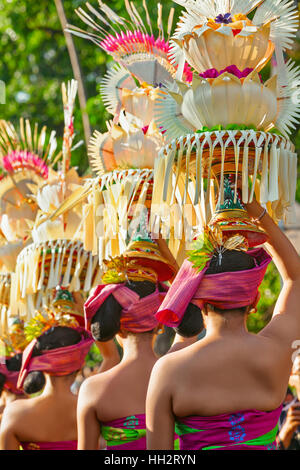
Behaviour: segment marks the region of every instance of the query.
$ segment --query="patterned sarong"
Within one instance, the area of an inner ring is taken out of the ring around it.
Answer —
[[[176,418],[176,432],[179,437],[179,442],[177,446],[180,450],[271,450],[276,449],[276,437],[278,429],[278,424],[282,406],[271,412],[265,412],[254,410],[250,410],[208,417],[198,417]]]

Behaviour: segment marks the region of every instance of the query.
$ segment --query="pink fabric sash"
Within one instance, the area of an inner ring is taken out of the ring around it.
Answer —
[[[51,373],[58,376],[68,375],[82,367],[86,356],[94,341],[90,333],[82,328],[77,328],[75,329],[81,333],[82,338],[79,343],[69,346],[43,352],[40,356],[32,357],[32,353],[38,339],[34,339],[24,350],[22,360],[22,364],[17,384],[18,388],[22,388],[25,379],[30,371],[41,371]]]
[[[180,450],[250,450],[248,449],[256,450],[273,449],[275,445],[275,440],[278,428],[278,422],[282,409],[282,405],[276,409],[270,412],[266,412],[255,410],[248,410],[232,413],[206,417],[194,416],[176,419],[176,430],[179,436],[180,442]]]
[[[234,309],[257,304],[260,295],[258,289],[263,279],[268,266],[272,259],[262,247],[249,252],[256,262],[256,266],[252,269],[243,271],[229,272],[211,275],[205,275],[207,267],[200,272],[194,269],[190,261],[185,260],[156,315],[158,321],[170,327],[178,326],[182,320],[189,303],[194,303],[201,308],[207,303],[211,304],[221,309]]]
[[[4,388],[5,388],[13,393],[19,395],[24,393],[17,388],[17,384],[19,373],[18,371],[9,371],[4,363],[1,362],[2,359],[6,360],[4,359],[6,358],[0,358],[0,374],[1,372],[6,378],[6,382],[5,380]]]
[[[49,442],[21,442],[21,446],[23,450],[77,450],[77,440],[73,441]]]
[[[111,284],[107,285],[99,285],[93,294],[87,301],[85,304],[85,328],[89,331],[92,318],[107,298],[112,295],[122,307],[121,322],[121,327],[126,330],[135,333],[139,333],[149,331],[155,328],[159,323],[155,317],[155,314],[159,308],[166,294],[165,292],[159,292],[158,287],[154,293],[142,298],[130,289],[122,284]],[[166,290],[168,290],[166,286],[162,285]]]

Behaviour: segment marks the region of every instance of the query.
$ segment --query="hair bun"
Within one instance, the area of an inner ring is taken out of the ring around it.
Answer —
[[[235,272],[240,271],[249,270],[255,267],[255,262],[252,256],[248,253],[243,251],[237,250],[225,250],[220,257],[218,252],[215,253],[211,260],[208,268],[205,275],[213,274],[217,274],[225,272]]]
[[[45,377],[42,371],[31,371],[26,377],[24,381],[23,388],[24,392],[28,395],[31,395],[39,392],[44,388],[45,384]]]
[[[93,337],[96,341],[105,342],[114,338],[116,334],[120,331],[121,321],[122,307],[111,294],[100,307],[92,319],[91,324],[91,332]],[[143,298],[155,292],[157,286],[153,282],[147,281],[130,281],[124,285],[142,298]]]
[[[2,373],[0,373],[0,396],[2,392],[6,381],[6,376]]]
[[[203,319],[202,316],[201,309],[194,304],[190,303],[187,308],[187,309],[179,326],[173,329],[181,336],[188,338],[193,337],[201,333],[204,327]]]

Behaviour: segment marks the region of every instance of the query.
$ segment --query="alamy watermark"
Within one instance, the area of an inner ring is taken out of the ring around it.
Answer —
[[[175,204],[171,206],[167,204],[152,204],[149,217],[149,209],[143,204],[132,204],[128,215],[127,210],[128,202],[125,196],[124,201],[117,206],[110,204],[100,204],[96,209],[96,234],[97,238],[102,238],[117,239],[120,234],[124,240],[131,238],[134,233],[140,232],[141,228],[140,224],[146,220],[144,226],[153,239],[158,239],[161,233],[166,240],[172,236],[175,240],[183,240],[190,242],[195,238],[195,234],[203,225],[203,220],[194,208],[193,204]]]

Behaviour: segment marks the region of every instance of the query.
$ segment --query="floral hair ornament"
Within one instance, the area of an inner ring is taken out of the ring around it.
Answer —
[[[122,256],[114,258],[110,258],[110,260],[104,260],[104,263],[107,269],[105,273],[103,274],[102,279],[102,284],[118,284],[133,281],[148,281],[152,282],[156,284],[158,279],[157,274],[154,269],[140,265],[136,260],[129,260],[126,256]]]
[[[206,226],[203,231],[199,234],[194,242],[193,242],[191,250],[187,252],[189,261],[193,264],[193,268],[197,269],[200,272],[206,267],[213,257],[217,256],[219,261],[219,265],[221,265],[223,253],[227,250],[247,251],[249,247],[246,238],[239,234],[237,234],[226,239],[223,239],[221,229],[217,225],[213,230],[208,226]]]
[[[23,319],[16,317],[10,319],[10,325],[7,327],[7,331],[1,335],[0,350],[0,357],[11,357],[17,354],[22,353],[25,348],[29,342],[26,337]]]
[[[51,329],[56,327],[61,326],[72,328],[79,328],[79,324],[76,319],[72,316],[67,314],[58,314],[52,311],[49,308],[45,307],[43,312],[37,312],[35,316],[26,323],[25,328],[25,333],[27,341],[30,342],[34,339],[37,338],[47,331]]]

